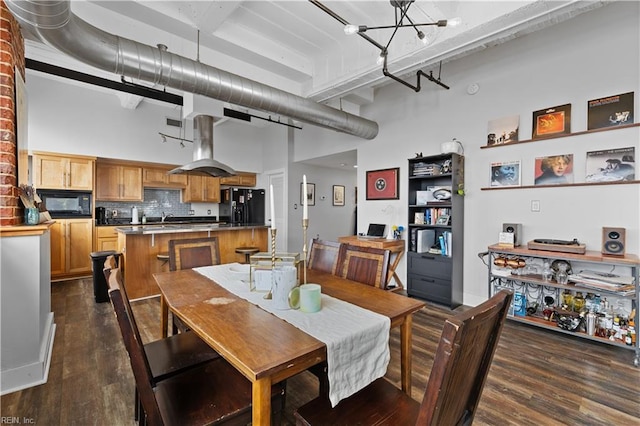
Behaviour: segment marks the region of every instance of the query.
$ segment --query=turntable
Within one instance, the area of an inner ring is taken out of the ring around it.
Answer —
[[[584,254],[586,251],[586,245],[581,243],[576,239],[570,240],[548,239],[535,239],[527,243],[527,248],[531,250],[544,250],[548,251],[569,253]]]

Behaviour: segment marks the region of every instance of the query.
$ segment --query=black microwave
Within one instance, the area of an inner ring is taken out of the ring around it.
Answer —
[[[92,217],[92,193],[85,191],[61,190],[38,190],[37,192],[45,208],[53,218],[88,218]]]

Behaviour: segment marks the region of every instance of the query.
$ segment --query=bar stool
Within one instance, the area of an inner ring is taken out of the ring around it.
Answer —
[[[236,253],[245,255],[245,263],[250,263],[250,257],[251,255],[259,252],[259,248],[255,247],[237,247],[235,250]]]
[[[161,252],[156,255],[157,260],[162,261],[161,266],[161,268],[164,272],[164,267],[166,266],[169,261],[169,256],[168,252]]]

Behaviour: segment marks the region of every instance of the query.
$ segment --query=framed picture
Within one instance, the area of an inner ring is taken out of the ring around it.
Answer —
[[[612,127],[634,123],[634,92],[630,92],[587,101],[588,102],[588,130],[592,130],[601,128]]]
[[[574,182],[573,171],[573,154],[563,154],[544,157],[539,157],[535,159],[535,166],[534,185],[540,185],[570,184]]]
[[[344,206],[345,204],[345,186],[337,185],[333,185],[333,205],[336,206]]]
[[[449,225],[450,216],[445,214],[441,214],[443,215],[438,216],[436,223],[438,225]]]
[[[490,185],[491,187],[512,186],[520,186],[521,173],[520,170],[520,160],[514,160],[516,161],[498,162],[491,163],[491,172]]]
[[[586,152],[586,176],[585,181],[589,183],[600,182],[630,181],[635,179],[635,147],[627,147],[625,148],[609,149],[605,150]]]
[[[571,103],[533,112],[533,127],[532,138],[535,139],[555,135],[570,134]]]
[[[368,171],[366,173],[366,200],[376,200],[399,199],[399,168],[390,168],[392,169],[387,169]]]
[[[315,184],[311,183],[307,183],[307,200],[308,206],[314,206],[315,204]],[[304,194],[303,183],[300,183],[300,204],[302,207],[304,200]]]

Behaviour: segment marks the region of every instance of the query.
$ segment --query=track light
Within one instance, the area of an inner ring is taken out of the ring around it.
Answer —
[[[166,143],[167,141],[167,140],[166,136],[162,135],[161,136],[162,143]]]
[[[162,143],[166,143],[168,138],[174,140],[180,141],[180,145],[183,147],[185,146],[184,143],[193,143],[193,141],[184,138],[178,137],[173,136],[159,132],[159,134],[161,138]]]

